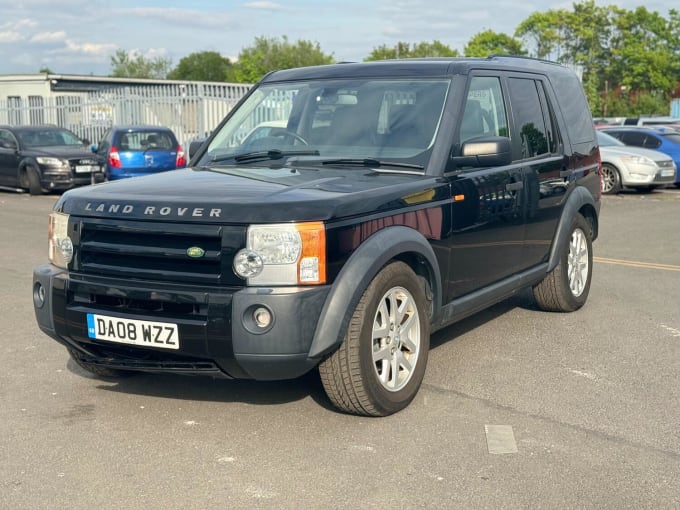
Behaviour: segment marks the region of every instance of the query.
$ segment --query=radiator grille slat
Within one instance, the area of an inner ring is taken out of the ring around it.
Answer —
[[[234,254],[245,245],[246,228],[242,226],[206,225],[132,221],[117,221],[97,219],[82,219],[71,226],[77,254],[74,264],[74,270],[86,274],[111,277],[156,280],[172,283],[224,286],[241,286],[244,282],[234,275],[231,267]],[[188,248],[200,248],[203,254],[199,257],[189,257]]]

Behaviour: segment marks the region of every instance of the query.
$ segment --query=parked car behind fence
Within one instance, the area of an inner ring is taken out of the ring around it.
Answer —
[[[88,149],[89,141],[80,138],[69,130],[60,127],[44,125],[45,126],[0,126],[0,185],[28,190],[33,196],[50,191],[63,191],[74,187],[103,181],[104,177],[100,162]]]
[[[154,126],[116,126],[107,130],[99,144],[93,149],[104,163],[108,180],[113,180],[149,174],[186,167],[186,158],[184,152],[173,132],[169,128]]]
[[[636,189],[640,191],[648,191],[675,182],[676,166],[671,157],[659,151],[626,145],[622,142],[600,130],[597,134],[602,162],[602,193],[607,194],[617,194],[623,187]]]
[[[605,132],[618,139],[627,145],[657,150],[670,156],[675,163],[676,168],[680,168],[680,133],[668,128],[623,127],[609,127],[601,129]],[[676,170],[675,185],[680,188],[680,179]]]

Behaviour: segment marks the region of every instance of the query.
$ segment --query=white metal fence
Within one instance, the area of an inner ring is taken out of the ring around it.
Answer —
[[[85,93],[71,93],[49,97],[30,96],[26,99],[17,97],[0,100],[0,124],[21,125],[52,124],[69,129],[92,143],[97,143],[107,128],[113,125],[141,124],[166,126],[172,129],[182,144],[187,145],[191,141],[208,135],[252,86],[245,84],[170,83],[166,85],[149,85],[121,86]]]

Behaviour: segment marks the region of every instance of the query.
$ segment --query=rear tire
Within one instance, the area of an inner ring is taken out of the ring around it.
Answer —
[[[384,267],[372,281],[361,298],[353,314],[344,340],[340,347],[319,365],[321,380],[328,397],[337,408],[347,413],[370,416],[387,416],[403,409],[414,399],[423,379],[427,362],[429,346],[429,326],[426,297],[421,282],[409,266],[401,262],[394,262]]]
[[[87,362],[83,359],[81,354],[74,349],[68,348],[68,351],[71,358],[79,367],[98,378],[107,379],[117,379],[126,378],[132,376],[134,372],[114,369]]]
[[[592,250],[592,226],[581,214],[577,214],[571,225],[569,240],[564,249],[557,266],[538,284],[533,289],[534,298],[539,308],[546,311],[561,312],[570,312],[581,308],[586,302],[591,284],[593,259]]]

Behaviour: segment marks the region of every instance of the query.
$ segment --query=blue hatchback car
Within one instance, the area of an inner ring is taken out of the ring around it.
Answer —
[[[113,180],[156,173],[185,167],[187,161],[183,150],[172,130],[166,127],[150,126],[116,126],[108,129],[100,141],[92,150],[105,162],[105,170],[108,180]]]
[[[602,131],[618,139],[627,145],[642,147],[657,150],[670,156],[674,161],[676,165],[676,169],[675,186],[680,187],[680,132],[672,129],[664,128],[624,127],[605,127]]]

